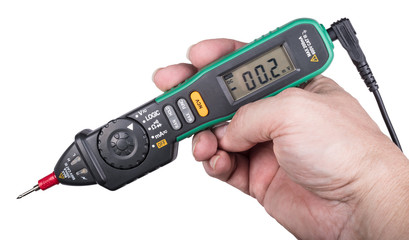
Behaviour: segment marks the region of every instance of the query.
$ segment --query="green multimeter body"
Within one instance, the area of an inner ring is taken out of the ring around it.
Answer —
[[[232,118],[234,114],[241,106],[259,99],[272,96],[287,88],[297,86],[323,72],[330,64],[333,58],[333,44],[325,28],[313,19],[298,19],[272,31],[202,69],[196,74],[171,90],[95,130],[84,130],[77,134],[74,141],[62,156],[56,166],[54,172],[60,183],[71,185],[87,185],[96,183],[111,190],[115,190],[176,159],[178,142],[200,131]]]

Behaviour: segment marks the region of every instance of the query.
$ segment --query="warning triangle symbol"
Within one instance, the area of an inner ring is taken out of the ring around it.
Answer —
[[[64,176],[62,171],[59,175],[60,180],[61,179],[65,179],[65,176]]]
[[[133,130],[133,123],[131,123],[127,128],[131,130]]]
[[[314,54],[310,61],[313,62],[319,62],[318,58],[316,54]]]

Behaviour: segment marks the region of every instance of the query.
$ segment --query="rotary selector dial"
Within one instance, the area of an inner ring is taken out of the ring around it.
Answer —
[[[129,169],[137,166],[142,163],[145,159],[149,149],[149,142],[145,129],[137,122],[130,119],[117,119],[110,122],[102,128],[98,136],[98,148],[101,156],[105,161],[107,163],[113,167],[120,169]]]

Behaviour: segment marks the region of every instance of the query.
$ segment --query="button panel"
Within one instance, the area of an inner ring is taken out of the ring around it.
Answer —
[[[164,109],[165,114],[167,117],[171,125],[174,130],[179,130],[181,127],[181,123],[177,116],[175,111],[173,107],[169,105],[166,105]]]
[[[177,104],[184,118],[187,123],[193,123],[195,120],[195,118],[186,100],[182,98],[177,101]]]
[[[207,107],[204,102],[202,97],[198,91],[195,91],[191,93],[190,97],[198,113],[201,117],[203,117],[207,116],[209,112]]]

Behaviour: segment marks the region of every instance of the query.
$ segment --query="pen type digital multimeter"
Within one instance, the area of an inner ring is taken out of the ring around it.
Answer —
[[[333,58],[333,42],[337,30],[328,31],[313,19],[298,19],[266,34],[241,48],[201,69],[198,73],[181,84],[158,97],[94,130],[84,130],[75,135],[75,140],[64,153],[56,165],[53,173],[42,179],[30,190],[18,197],[20,198],[34,191],[47,188],[59,183],[70,185],[88,185],[97,183],[110,190],[115,190],[176,159],[178,142],[200,131],[232,118],[234,114],[241,106],[259,99],[272,96],[287,88],[297,86],[322,73],[330,64]]]

